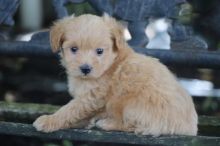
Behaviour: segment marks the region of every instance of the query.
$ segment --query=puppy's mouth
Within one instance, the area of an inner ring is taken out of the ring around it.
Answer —
[[[83,80],[89,80],[94,78],[90,75],[80,75],[79,78]]]
[[[91,76],[89,74],[85,75],[86,74],[82,74],[81,77],[82,78],[89,78]]]
[[[83,79],[87,79],[92,78],[92,73],[91,72],[87,74],[81,72],[79,76],[79,77]]]

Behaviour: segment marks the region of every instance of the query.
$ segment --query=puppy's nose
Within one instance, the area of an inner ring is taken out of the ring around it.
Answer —
[[[81,72],[85,75],[89,74],[91,72],[92,68],[92,67],[87,64],[83,64],[85,65],[81,65],[80,68]]]

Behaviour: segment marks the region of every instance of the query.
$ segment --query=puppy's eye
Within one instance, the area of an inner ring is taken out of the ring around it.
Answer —
[[[78,49],[77,47],[72,47],[71,49],[72,53],[76,54],[75,53],[79,50]]]
[[[104,50],[101,48],[97,48],[96,51],[97,55],[101,56],[99,55],[103,54]]]

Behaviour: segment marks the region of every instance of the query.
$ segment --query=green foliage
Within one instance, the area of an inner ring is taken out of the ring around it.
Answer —
[[[87,13],[94,14],[96,14],[96,12],[91,6],[88,2],[83,2],[85,3],[75,4],[69,4],[66,6],[69,14],[72,15],[70,14],[74,14],[76,16]]]
[[[63,140],[62,142],[62,146],[73,146],[73,143],[72,145],[71,141],[67,140]]]
[[[178,19],[181,23],[185,24],[189,24],[191,23],[193,18],[196,16],[193,12],[193,8],[189,3],[185,3],[180,6],[180,10],[178,15]]]
[[[45,146],[73,146],[72,142],[68,140],[63,140],[61,144],[53,143],[47,143],[43,145]]]
[[[202,107],[205,112],[212,111],[216,111],[218,108],[218,103],[213,99],[215,98],[209,97],[204,101],[204,102],[202,106]]]

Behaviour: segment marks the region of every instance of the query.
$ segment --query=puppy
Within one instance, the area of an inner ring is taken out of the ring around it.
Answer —
[[[75,98],[52,115],[43,115],[36,120],[33,125],[38,131],[49,132],[61,129],[76,127],[81,123],[86,124],[90,128],[94,126],[106,130],[110,130],[134,132],[138,134],[149,135],[173,134],[188,135],[197,135],[197,116],[192,99],[188,93],[183,89],[169,70],[155,58],[135,53],[127,44],[123,36],[123,28],[114,19],[107,15],[100,17],[87,14],[75,18],[69,17],[59,21],[51,28],[50,37],[50,41],[53,52],[60,52],[62,59],[62,63],[66,70],[68,77],[68,83],[69,93]]]

